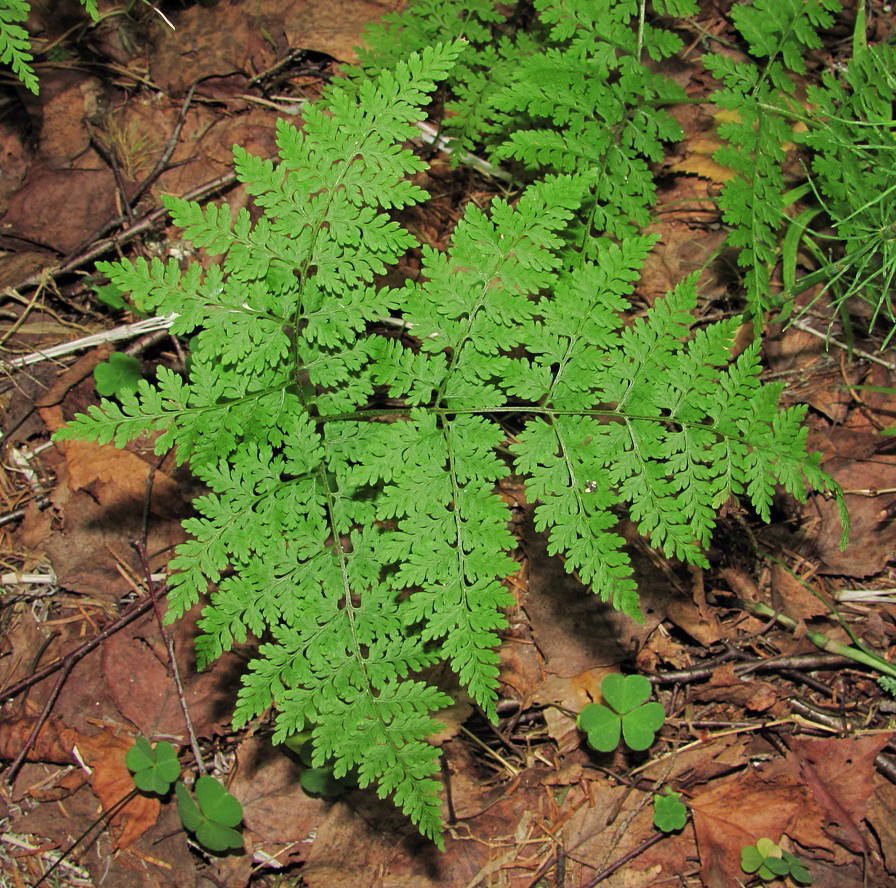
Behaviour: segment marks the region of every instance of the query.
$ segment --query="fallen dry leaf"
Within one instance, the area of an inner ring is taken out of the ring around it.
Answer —
[[[45,721],[28,752],[25,761],[36,762],[43,762],[68,765],[77,762],[72,753],[72,747],[78,742],[80,735],[67,727],[59,720],[51,716]],[[0,760],[11,761],[17,757],[37,722],[37,716],[22,716],[17,718],[7,718],[0,721]]]
[[[691,698],[696,701],[707,702],[713,701],[742,706],[753,712],[766,712],[780,700],[780,694],[773,684],[751,677],[748,681],[735,674],[733,663],[726,663],[713,670],[712,676],[707,683],[698,687]]]
[[[134,744],[133,736],[117,734],[110,730],[105,730],[92,737],[81,737],[78,741],[78,750],[85,762],[93,771],[90,781],[93,790],[106,812],[110,811],[135,790],[133,778],[125,762],[126,753]],[[161,805],[157,798],[135,793],[133,797],[113,814],[110,820],[110,829],[117,849],[126,848],[156,823]]]
[[[743,879],[740,863],[741,849],[766,836],[777,842],[785,834],[807,847],[823,850],[831,845],[824,831],[825,813],[801,778],[797,758],[791,755],[786,759],[749,768],[732,777],[717,779],[703,791],[694,795],[688,802],[693,814],[704,884],[720,888],[738,888]]]
[[[866,491],[896,489],[896,457],[881,453],[866,461],[855,461],[838,457],[825,461],[822,466],[846,492],[845,501],[850,517],[850,539],[845,551],[839,547],[842,528],[837,505],[834,500],[817,494],[811,496],[803,510],[807,520],[817,522],[815,549],[822,562],[821,569],[822,573],[843,574],[852,577],[867,577],[881,572],[896,551],[896,524],[887,510],[894,498],[892,494],[879,495],[849,494],[851,490]]]
[[[144,734],[184,735],[186,730],[174,680],[170,672],[167,652],[154,615],[150,612],[107,640],[102,648],[102,670],[119,711]],[[229,725],[244,661],[232,653],[225,654],[206,671],[196,672],[193,644],[199,610],[198,606],[166,630],[172,633],[186,700],[195,730],[199,736],[210,737]]]
[[[237,749],[237,764],[228,786],[229,791],[241,801],[244,814],[243,821],[253,835],[252,842],[255,851],[261,850],[270,855],[275,855],[279,864],[284,865],[292,860],[301,860],[307,853],[314,834],[330,807],[330,803],[309,797],[301,788],[299,782],[302,768],[285,747],[272,746],[269,738],[256,736],[241,743]]]
[[[891,738],[892,734],[877,734],[860,737],[813,739],[792,737],[787,744],[800,761],[801,774],[816,800],[824,809],[826,816],[825,829],[835,841],[856,853],[864,853],[870,845],[863,831],[862,823],[867,816],[868,802],[874,790],[874,759]]]

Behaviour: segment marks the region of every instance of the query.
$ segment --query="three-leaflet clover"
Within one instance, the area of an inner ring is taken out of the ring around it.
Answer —
[[[243,847],[243,837],[234,827],[238,826],[243,816],[241,803],[225,789],[223,785],[212,777],[204,775],[198,778],[194,787],[195,801],[183,783],[177,783],[175,789],[179,814],[184,827],[193,834],[201,845],[212,852],[219,853]]]
[[[812,883],[812,875],[802,860],[784,849],[767,837],[762,837],[753,845],[743,847],[741,855],[741,869],[748,874],[756,874],[765,882],[789,877],[799,885],[808,885]]]
[[[665,710],[659,702],[647,702],[652,690],[650,682],[644,676],[613,673],[605,677],[601,686],[601,693],[606,704],[588,704],[581,710],[577,722],[579,728],[587,734],[588,744],[597,752],[609,752],[617,748],[621,735],[628,748],[637,751],[647,750],[653,742],[656,733],[665,721]]]
[[[133,776],[135,785],[143,792],[165,795],[169,790],[172,784],[180,775],[181,768],[175,748],[168,741],[160,741],[153,747],[145,737],[138,736],[135,741],[135,745],[128,750],[125,761]]]

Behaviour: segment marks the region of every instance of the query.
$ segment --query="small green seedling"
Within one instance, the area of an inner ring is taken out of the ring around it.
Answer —
[[[135,785],[143,792],[164,795],[170,790],[171,785],[180,775],[180,766],[175,748],[166,741],[159,741],[153,748],[145,737],[138,736],[135,745],[128,750],[125,761],[133,776]]]
[[[209,776],[203,774],[196,782],[194,789],[196,800],[192,797],[184,784],[180,782],[175,786],[179,813],[184,827],[194,835],[196,839],[204,848],[215,853],[222,853],[232,849],[243,849],[243,837],[235,828],[242,820],[242,807],[239,801],[225,789],[221,783]]]
[[[605,704],[587,704],[581,711],[578,718],[578,727],[587,734],[588,744],[598,752],[609,752],[617,748],[621,734],[626,745],[632,750],[641,751],[648,749],[654,741],[656,733],[665,721],[665,710],[659,702],[647,702],[652,690],[650,683],[643,675],[624,675],[614,673],[606,676],[601,684],[601,691]]]
[[[97,392],[104,397],[119,397],[122,393],[135,391],[142,376],[140,361],[132,356],[118,352],[111,354],[108,362],[103,362],[97,365],[94,370],[94,376]]]
[[[667,788],[663,794],[659,794],[654,797],[654,824],[656,828],[666,833],[676,832],[684,827],[687,819],[687,808],[681,800],[680,794]]]
[[[336,799],[344,793],[347,784],[344,779],[335,777],[333,769],[329,767],[308,768],[303,771],[300,777],[300,784],[303,790],[307,795],[327,800]]]
[[[120,310],[130,307],[128,303],[125,299],[123,289],[116,284],[112,283],[107,284],[95,287],[95,294],[98,300],[105,305],[113,309]]]
[[[303,790],[307,795],[328,800],[337,798],[343,794],[350,782],[344,777],[337,778],[331,766],[313,767],[313,743],[311,730],[305,730],[285,738],[282,744],[288,748],[297,755],[305,766],[300,778],[300,784]]]
[[[800,885],[810,885],[812,881],[811,875],[805,864],[797,857],[781,848],[769,838],[760,838],[754,846],[747,846],[742,849],[741,858],[741,868],[745,873],[756,874],[764,881],[770,881],[788,876]]]

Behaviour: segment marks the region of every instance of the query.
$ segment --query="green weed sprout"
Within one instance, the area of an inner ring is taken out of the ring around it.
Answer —
[[[127,752],[125,761],[133,775],[134,783],[141,792],[165,795],[169,790],[172,784],[180,775],[180,766],[175,748],[166,741],[159,741],[153,748],[145,737],[138,736],[134,746]]]
[[[239,801],[225,789],[221,783],[209,776],[203,775],[197,781],[194,788],[196,799],[192,797],[184,784],[179,782],[176,786],[176,792],[179,815],[184,826],[204,848],[215,853],[224,853],[230,849],[243,849],[243,838],[235,828],[242,820],[242,807]]]
[[[754,846],[746,846],[741,851],[741,868],[745,873],[756,874],[765,882],[788,876],[800,885],[809,885],[813,882],[809,870],[801,860],[785,850],[768,838],[760,838]]]
[[[606,704],[587,704],[581,711],[578,718],[578,727],[587,734],[588,744],[598,752],[610,752],[617,747],[621,736],[628,747],[636,752],[648,749],[654,741],[656,733],[665,721],[665,710],[659,702],[647,702],[652,690],[650,683],[644,676],[638,675],[623,676],[615,673],[605,677],[601,686],[601,693]]]
[[[117,397],[124,392],[134,392],[138,388],[138,384],[142,377],[141,364],[138,359],[130,355],[116,352],[110,355],[109,361],[98,364],[94,369],[94,378],[97,391],[102,397]]]
[[[656,828],[666,833],[676,832],[684,827],[687,819],[687,809],[679,793],[667,788],[663,794],[659,794],[654,797],[654,824]]]
[[[283,744],[298,756],[305,767],[300,776],[300,784],[304,792],[309,796],[322,798],[328,800],[337,798],[343,794],[350,781],[344,777],[336,777],[332,765],[326,765],[315,767],[313,763],[313,748],[312,731],[306,729],[284,739]]]

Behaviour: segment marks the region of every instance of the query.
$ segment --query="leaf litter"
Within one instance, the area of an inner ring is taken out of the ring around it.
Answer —
[[[855,389],[858,384],[894,385],[891,370],[862,368],[794,326],[769,338],[768,373],[787,379],[793,399],[813,405],[812,442],[847,493],[854,535],[843,553],[832,505],[818,497],[772,528],[755,530],[736,512],[721,520],[705,576],[662,562],[631,537],[646,620],[635,626],[591,596],[546,556],[521,490],[505,491],[519,505],[519,572],[508,585],[516,599],[501,655],[502,702],[496,727],[461,705],[440,737],[446,787],[447,851],[438,855],[387,805],[356,789],[335,801],[310,798],[299,786],[302,763],[269,741],[264,723],[234,734],[227,723],[247,647],[197,674],[191,649],[197,614],[172,628],[187,701],[199,738],[244,809],[246,854],[205,860],[187,846],[170,802],[137,795],[115,811],[134,785],[123,759],[136,733],[173,742],[186,768],[192,760],[165,649],[151,612],[106,638],[55,686],[57,673],[8,698],[0,728],[0,758],[10,762],[28,750],[5,793],[0,871],[30,883],[93,821],[98,827],[58,873],[72,884],[199,885],[204,877],[225,885],[272,884],[275,874],[290,873],[309,886],[445,886],[566,884],[653,885],[678,877],[684,884],[739,885],[741,848],[767,836],[809,863],[816,885],[884,884],[896,877],[895,789],[890,779],[888,704],[867,674],[840,663],[836,672],[812,670],[824,661],[809,640],[739,609],[736,597],[764,601],[846,643],[843,621],[878,651],[894,648],[894,608],[886,601],[837,605],[836,594],[845,584],[873,591],[893,586],[895,463],[879,445],[878,431],[893,422],[894,396]],[[254,18],[231,4],[184,9],[173,34],[154,20],[144,51],[118,49],[121,83],[64,70],[45,79],[37,152],[5,121],[0,131],[7,171],[0,194],[5,236],[20,240],[0,258],[0,283],[14,287],[93,242],[153,166],[180,120],[169,163],[142,200],[198,188],[227,175],[234,141],[261,155],[272,152],[275,118],[296,115],[333,60],[350,61],[362,26],[388,7],[364,0],[334,6],[265,0]],[[22,518],[0,525],[4,596],[0,677],[7,689],[70,655],[144,595],[147,580],[131,543],[145,528],[152,573],[162,572],[196,486],[150,452],[69,443],[30,457],[0,488],[4,513],[26,504]],[[638,293],[646,304],[717,250],[722,240],[705,200],[729,173],[713,161],[715,120],[689,108],[680,118],[687,135],[679,157],[670,158],[660,193],[658,241]],[[650,756],[589,751],[574,721],[584,704],[600,701],[601,680],[634,663],[651,681],[668,719]],[[101,349],[89,353],[57,378],[39,370],[7,386],[4,407],[16,397],[25,409],[4,417],[4,441],[33,453],[57,427],[93,399],[92,369],[109,355]],[[7,357],[60,342],[74,323],[93,330],[112,325],[71,280],[39,291],[33,305],[11,300]],[[295,101],[268,108],[246,71],[267,71],[291,48],[308,49],[307,72],[294,77]],[[437,157],[426,182],[442,194],[417,221],[425,239],[441,244],[459,214],[451,170]],[[667,786],[680,791],[692,815],[682,830],[656,840],[651,797]],[[148,78],[157,89],[123,101],[122,84]],[[725,279],[705,274],[708,304],[725,299]],[[144,346],[157,362],[181,360],[173,344]],[[110,98],[117,109],[98,134],[88,122]],[[757,564],[753,542],[776,557],[771,566]],[[183,94],[195,83],[198,100],[183,114]],[[236,207],[247,199],[235,188],[225,198]],[[125,176],[123,195],[108,156]],[[844,338],[835,319],[830,335]]]

